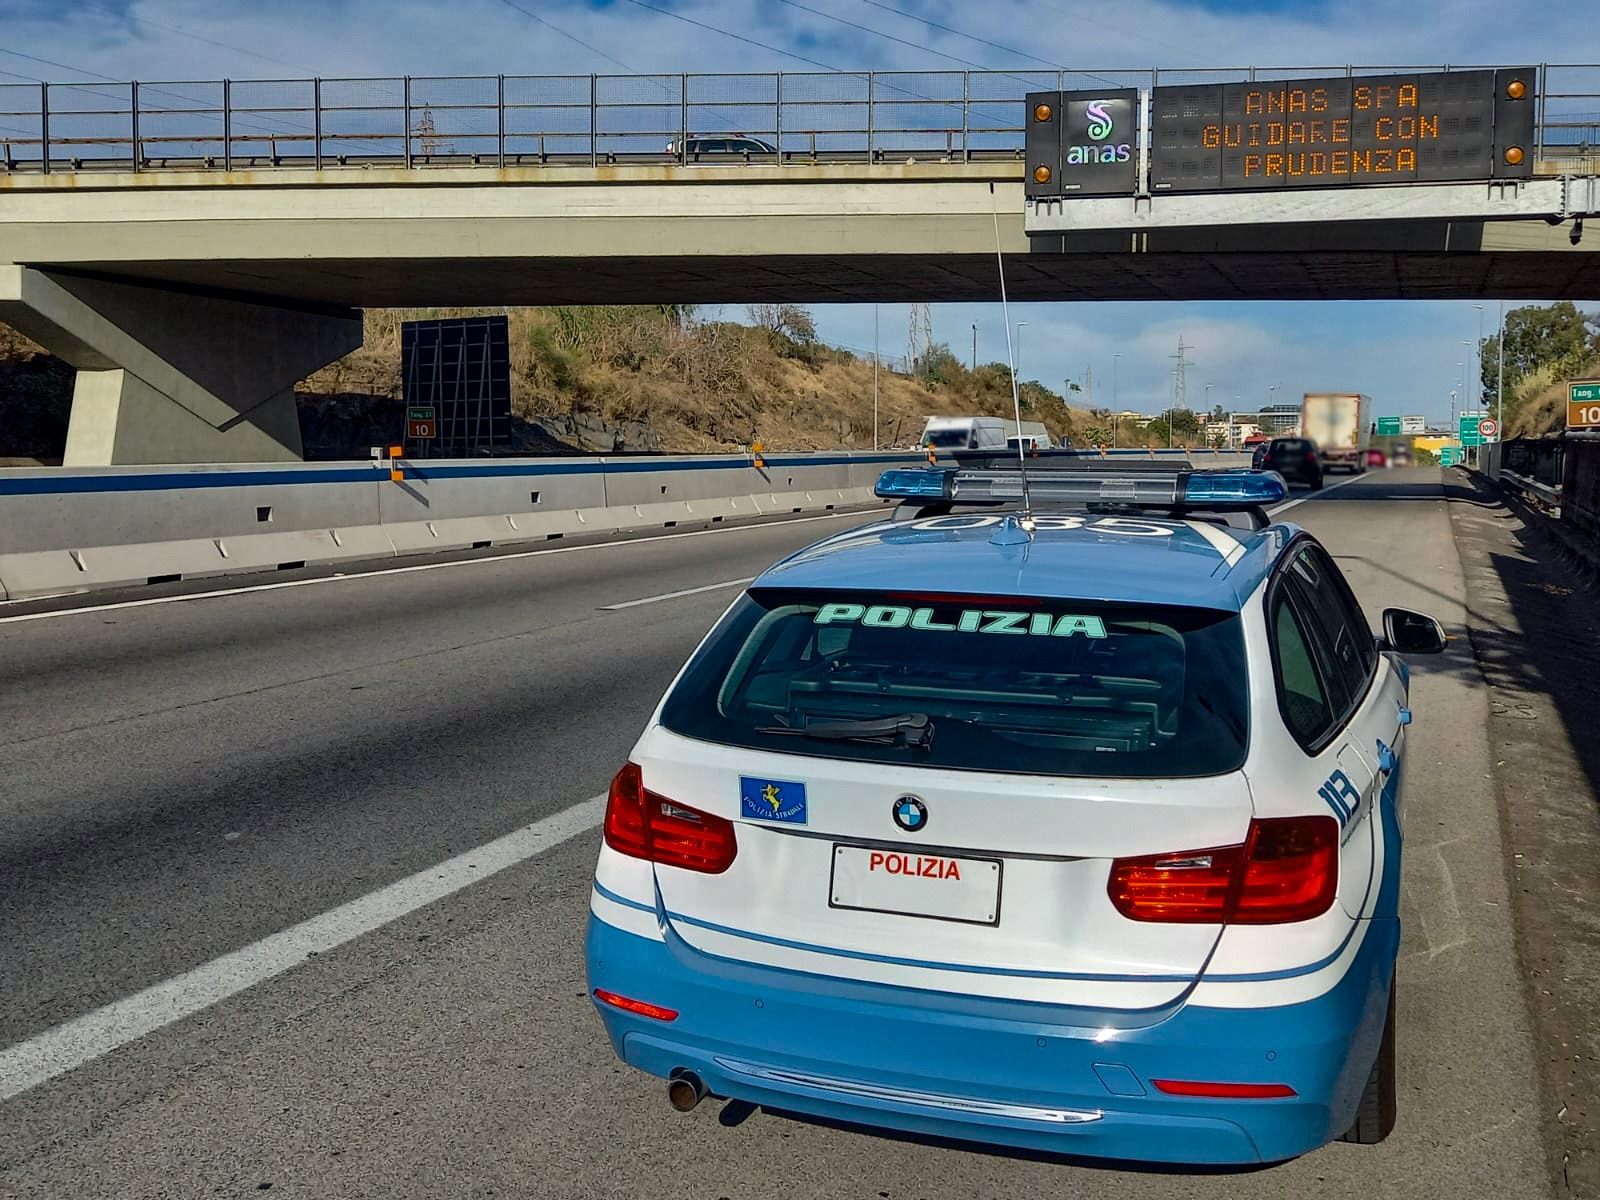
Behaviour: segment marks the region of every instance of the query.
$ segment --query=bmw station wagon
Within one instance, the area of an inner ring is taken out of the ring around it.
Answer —
[[[918,468],[886,472],[878,495],[905,500],[893,517],[827,538],[766,570],[728,609],[674,681],[611,787],[591,902],[586,954],[593,1000],[620,1058],[667,1083],[672,1105],[687,1111],[708,1094],[865,1126],[1075,1155],[1168,1162],[1253,1163],[1288,1159],[1335,1139],[1378,1142],[1395,1122],[1395,975],[1409,672],[1399,652],[1438,652],[1445,638],[1433,618],[1391,608],[1376,637],[1332,558],[1311,535],[1262,511],[1287,493],[1281,477],[1265,471],[1038,471],[1024,497],[1016,472]]]

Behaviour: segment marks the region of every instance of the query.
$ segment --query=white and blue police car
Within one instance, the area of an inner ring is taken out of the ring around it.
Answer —
[[[911,468],[885,473],[878,495],[905,500],[894,517],[825,539],[769,568],[727,610],[670,688],[610,789],[585,946],[592,997],[618,1055],[668,1083],[669,1100],[686,1111],[708,1094],[865,1126],[1068,1154],[1161,1162],[1252,1163],[1289,1159],[1335,1139],[1378,1142],[1395,1121],[1395,979],[1408,678],[1400,653],[1441,651],[1445,634],[1431,617],[1391,608],[1376,637],[1332,558],[1311,535],[1262,511],[1287,493],[1281,477],[1266,471],[1036,471],[1025,493],[1017,472]]]

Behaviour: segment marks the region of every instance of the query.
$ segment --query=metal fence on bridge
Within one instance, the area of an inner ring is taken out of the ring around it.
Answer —
[[[1348,66],[1285,68],[1252,67],[1161,70],[968,71],[445,77],[338,79],[24,83],[0,83],[0,171],[29,172],[364,166],[682,164],[697,162],[1010,161],[1023,157],[1023,97],[1030,91],[1161,86],[1453,69],[1447,66]],[[1546,174],[1600,172],[1600,64],[1546,64],[1539,68],[1536,156]],[[738,149],[713,148],[692,139],[742,139]]]

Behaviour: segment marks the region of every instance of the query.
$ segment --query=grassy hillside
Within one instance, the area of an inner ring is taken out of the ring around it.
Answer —
[[[524,453],[621,448],[686,453],[724,450],[758,442],[775,451],[872,447],[873,362],[815,340],[806,311],[786,305],[768,327],[703,319],[669,306],[519,308],[509,311],[513,410],[518,419],[517,450]],[[364,347],[306,379],[297,389],[308,457],[364,457],[368,446],[394,441],[403,426],[400,327],[407,320],[476,315],[489,310],[377,310],[366,313]],[[1012,415],[1009,373],[1002,363],[970,370],[938,346],[915,375],[881,366],[878,373],[879,444],[913,445],[928,415]],[[70,403],[72,370],[4,326],[0,330],[0,456],[59,460]],[[1060,395],[1030,381],[1022,385],[1025,419],[1043,421],[1055,436],[1082,437],[1097,422],[1085,411],[1067,408]]]
[[[707,452],[759,442],[772,449],[799,450],[872,446],[873,362],[799,334],[723,321],[703,321],[667,306],[520,308],[509,315],[513,412],[524,419],[581,415],[618,429],[633,424],[648,424],[666,452]],[[943,356],[934,379],[878,370],[879,442],[906,445],[917,437],[928,414],[1011,414],[1010,380],[1002,366],[980,367],[976,373]],[[305,394],[400,396],[400,324],[406,320],[473,315],[485,310],[389,310],[368,312],[364,347],[306,380]],[[1070,434],[1089,421],[1088,413],[1066,409],[1058,395],[1027,384],[1025,418],[1044,421],[1055,435]]]

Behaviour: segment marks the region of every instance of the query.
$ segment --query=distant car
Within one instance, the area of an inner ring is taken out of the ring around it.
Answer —
[[[775,156],[778,152],[776,147],[758,138],[738,136],[687,137],[683,143],[683,155],[691,161],[707,156],[742,155]],[[679,143],[675,140],[667,144],[667,154],[679,155]]]
[[[1321,489],[1323,482],[1323,468],[1316,443],[1308,438],[1296,437],[1273,438],[1261,462],[1261,468],[1278,472],[1288,482],[1304,483],[1312,490]]]
[[[1397,467],[1407,467],[1413,464],[1410,448],[1402,445],[1396,447],[1391,459],[1391,465]]]
[[[1366,452],[1367,464],[1368,468],[1384,468],[1388,466],[1387,456],[1382,450],[1375,448],[1369,448]]]
[[[589,992],[618,1056],[667,1082],[667,1100],[686,1112],[711,1095],[834,1121],[1028,1150],[1142,1161],[1252,1163],[1290,1159],[1333,1139],[1373,1144],[1390,1132],[1399,1100],[1394,1002],[1410,673],[1399,653],[1439,653],[1446,635],[1430,616],[1390,608],[1376,637],[1334,558],[1310,535],[1263,512],[1288,496],[1283,479],[1266,471],[1037,471],[1026,511],[1020,471],[892,468],[876,494],[904,502],[894,517],[839,533],[770,567],[732,604],[671,686],[610,787],[589,909],[586,954]],[[1194,518],[1197,512],[1249,520],[1250,528]]]

